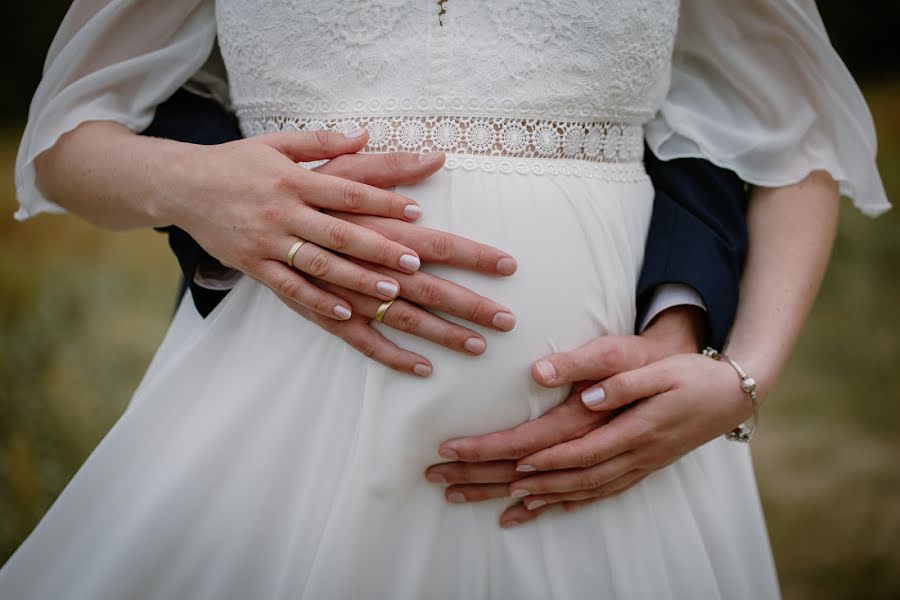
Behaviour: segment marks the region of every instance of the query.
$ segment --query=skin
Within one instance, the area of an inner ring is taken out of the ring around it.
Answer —
[[[396,370],[428,377],[433,367],[428,359],[395,346],[369,325],[382,301],[400,298],[387,313],[384,323],[464,353],[479,355],[487,344],[479,333],[436,316],[424,309],[432,308],[498,331],[510,331],[515,325],[514,315],[505,307],[456,284],[418,271],[421,261],[440,263],[497,276],[511,276],[518,267],[514,258],[501,250],[447,233],[414,225],[422,210],[412,200],[381,188],[417,183],[443,167],[443,153],[366,155],[354,154],[368,143],[365,131],[345,135],[331,132],[278,133],[214,146],[202,146],[136,135],[117,123],[97,121],[85,123],[63,137],[34,161],[39,186],[49,199],[96,225],[113,230],[174,224],[188,232],[216,259],[257,279],[276,293],[287,306],[339,337],[364,354]],[[311,241],[297,251],[294,270],[285,263],[287,252],[299,237]],[[334,159],[314,170],[297,168],[295,162]]]
[[[665,311],[642,337],[601,338],[573,351],[551,355],[532,364],[532,376],[537,383],[550,387],[575,384],[569,399],[540,418],[510,430],[478,437],[450,440],[441,445],[438,453],[451,462],[429,467],[425,477],[436,483],[447,483],[446,500],[457,503],[512,496],[524,499],[508,508],[500,517],[500,526],[509,527],[531,521],[558,503],[567,511],[626,491],[649,475],[701,445],[735,428],[753,413],[748,396],[740,390],[738,376],[729,364],[677,349],[678,318],[693,318]],[[836,231],[839,199],[837,184],[826,173],[814,172],[799,184],[777,188],[754,188],[748,214],[750,241],[738,312],[725,352],[756,379],[761,402],[771,391],[795,344],[824,275]],[[600,404],[585,404],[582,393],[601,387],[606,397]],[[554,366],[555,378],[548,378],[545,361]],[[662,333],[664,341],[656,346],[652,340]]]

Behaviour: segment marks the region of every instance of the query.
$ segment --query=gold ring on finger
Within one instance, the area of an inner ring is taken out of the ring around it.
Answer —
[[[292,267],[294,267],[294,260],[298,250],[308,241],[301,238],[293,244],[287,255],[287,264]]]
[[[382,323],[386,312],[396,300],[391,300],[386,302],[382,303],[376,312],[374,318],[375,321]]]

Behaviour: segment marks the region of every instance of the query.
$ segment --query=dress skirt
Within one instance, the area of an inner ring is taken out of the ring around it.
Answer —
[[[634,295],[652,207],[653,189],[645,175],[629,178],[459,169],[444,169],[423,183],[397,189],[418,201],[424,210],[422,225],[450,231],[509,251],[520,265],[513,277],[499,278],[437,266],[424,267],[508,306],[518,318],[513,332],[482,331],[488,348],[479,358],[464,355],[377,324],[386,337],[432,359],[434,374],[426,379],[390,371],[289,310],[266,288],[246,276],[205,321],[186,299],[125,413],[97,447],[36,528],[0,572],[0,599],[258,600],[407,599],[765,599],[779,596],[775,573],[747,446],[716,439],[650,476],[626,492],[570,513],[554,508],[532,522],[504,531],[497,518],[513,499],[458,505],[446,503],[442,489],[423,477],[443,440],[500,430],[539,416],[567,397],[567,390],[541,389],[529,377],[530,362],[553,351],[572,349],[599,335],[632,333],[635,317]]]

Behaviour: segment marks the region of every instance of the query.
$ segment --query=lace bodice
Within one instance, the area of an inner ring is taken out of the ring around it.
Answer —
[[[230,95],[246,135],[279,129],[368,127],[372,150],[445,150],[458,165],[501,169],[540,168],[553,172],[629,178],[645,143],[661,159],[701,157],[736,172],[746,182],[771,187],[797,183],[814,170],[826,170],[866,214],[879,214],[889,207],[875,161],[875,130],[863,96],[830,43],[814,2],[807,0],[223,0],[167,0],[163,11],[158,0],[80,0],[73,3],[48,53],[43,78],[33,100],[16,163],[16,186],[21,205],[17,218],[62,210],[36,187],[34,159],[85,120],[111,120],[140,132],[151,123],[156,107],[186,82],[198,83],[221,99],[224,80],[217,60],[208,61],[217,37],[230,75]]]
[[[229,74],[232,102],[245,128],[255,133],[274,125],[273,119],[298,119],[302,127],[314,120],[380,115],[451,116],[504,118],[557,120],[543,130],[543,142],[565,152],[565,143],[606,133],[607,125],[593,129],[592,122],[639,124],[650,120],[663,101],[669,84],[671,59],[677,24],[679,0],[611,0],[600,4],[594,0],[500,0],[492,3],[481,0],[285,0],[218,0],[216,5],[219,42]],[[542,154],[541,138],[535,137],[530,152]],[[578,132],[558,123],[579,121]],[[613,131],[617,144],[622,131]],[[496,126],[498,135],[508,122]]]

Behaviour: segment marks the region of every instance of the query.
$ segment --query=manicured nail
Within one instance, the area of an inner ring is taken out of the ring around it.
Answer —
[[[446,478],[442,474],[435,472],[431,472],[426,475],[427,480],[432,483],[447,483]]]
[[[448,495],[447,499],[449,502],[457,504],[466,502],[466,498],[463,494],[458,492],[455,492]]]
[[[403,213],[406,218],[412,220],[416,220],[421,217],[423,211],[420,206],[411,204],[404,207]]]
[[[511,528],[516,526],[520,524],[520,522],[516,520],[510,520],[508,521],[504,521],[501,525],[502,528]]]
[[[545,360],[543,360],[536,363],[535,366],[537,370],[545,381],[545,382],[550,383],[554,381],[556,377],[556,373],[554,365],[550,362]]]
[[[432,368],[425,364],[419,363],[414,366],[413,370],[415,374],[421,377],[428,377],[432,372]]]
[[[336,305],[333,309],[334,314],[341,319],[345,320],[349,319],[352,315],[351,311],[345,307],[341,305]]]
[[[534,510],[543,506],[548,503],[544,500],[538,499],[530,502],[526,502],[526,507],[530,510]]]
[[[531,465],[523,464],[516,467],[516,471],[519,472],[532,472],[537,471],[537,468]]]
[[[498,312],[493,316],[492,323],[494,327],[502,331],[509,331],[515,326],[516,320],[512,313],[506,312]]]
[[[344,133],[344,136],[349,139],[353,139],[357,138],[361,136],[366,132],[366,128],[358,128],[348,132]]]
[[[582,392],[581,398],[583,403],[588,406],[596,406],[602,403],[605,398],[605,392],[603,388],[598,386],[599,387],[590,388]]]
[[[402,267],[410,271],[416,271],[421,267],[421,262],[419,258],[413,255],[405,254],[401,256],[399,263]]]
[[[436,152],[425,152],[419,154],[418,159],[421,164],[426,165],[431,164],[435,162],[440,159],[442,153]]]
[[[468,352],[475,355],[479,355],[484,352],[486,346],[484,341],[479,338],[473,337],[467,339],[464,343],[464,349]]]
[[[385,281],[381,281],[376,284],[376,289],[380,294],[388,299],[392,299],[396,297],[399,291],[399,289],[397,285],[391,282]]]
[[[445,459],[452,460],[454,461],[459,460],[459,456],[454,450],[447,448],[443,448],[438,451],[439,456]]]
[[[532,493],[525,489],[516,489],[511,493],[511,497],[518,498],[524,497],[529,495]]]
[[[517,269],[517,263],[514,258],[509,257],[505,257],[498,260],[496,267],[497,272],[503,275],[512,275]]]

